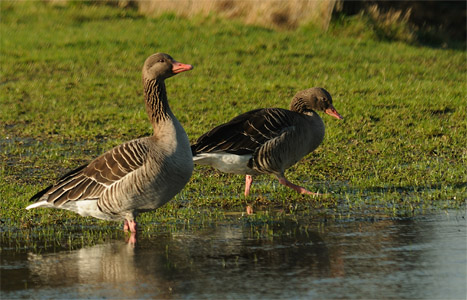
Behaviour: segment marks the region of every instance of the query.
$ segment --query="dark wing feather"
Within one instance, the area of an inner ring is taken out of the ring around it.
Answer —
[[[74,176],[77,173],[87,166],[86,164],[70,171],[64,175],[60,178],[56,185],[51,185],[35,194],[35,195],[31,197],[29,201],[34,202],[40,199],[44,194],[53,192],[54,190],[53,188],[57,186],[62,182],[69,178]]]
[[[51,185],[46,188],[40,191],[33,196],[31,197],[29,201],[31,202],[35,202],[37,201],[46,193],[54,186],[52,185]]]
[[[220,125],[199,137],[195,144],[191,146],[193,155],[205,152],[205,153],[223,151],[234,154],[242,155],[245,154],[252,154],[259,147],[268,141],[277,137],[282,133],[285,128],[292,126],[291,116],[294,112],[278,108],[266,108],[253,110],[240,115],[228,122]]]
[[[57,183],[39,192],[31,198],[31,201],[36,200],[44,200],[57,206],[59,206],[66,202],[71,201],[99,198],[104,191],[110,186],[124,177],[142,166],[146,159],[148,151],[148,147],[138,140],[135,140],[116,147],[100,156],[87,165],[82,166],[69,172],[59,179]]]

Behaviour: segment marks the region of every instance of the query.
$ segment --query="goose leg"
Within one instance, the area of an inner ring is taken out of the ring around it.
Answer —
[[[311,192],[304,188],[300,186],[294,184],[289,181],[284,177],[283,178],[279,178],[279,183],[283,185],[293,189],[299,193],[302,194],[306,194],[315,196],[319,196],[321,194]]]
[[[132,220],[129,221],[125,219],[124,224],[124,232],[128,232],[129,231],[133,233],[136,233],[137,231],[137,225],[136,221]]]
[[[137,225],[136,221],[132,220],[130,220],[129,223],[129,228],[131,233],[136,233],[137,231]]]
[[[246,198],[249,194],[250,188],[253,180],[251,175],[246,175],[245,180],[245,191],[244,193]],[[249,205],[247,205],[246,208],[246,213],[249,215],[253,214],[253,208]]]
[[[250,188],[253,180],[251,175],[246,175],[245,180],[245,190],[244,194],[246,198],[249,194]]]
[[[130,236],[127,241],[130,244],[136,244],[137,238],[136,240],[137,230],[137,225],[136,221],[132,220],[129,221],[125,219],[124,224],[124,232],[130,232]]]

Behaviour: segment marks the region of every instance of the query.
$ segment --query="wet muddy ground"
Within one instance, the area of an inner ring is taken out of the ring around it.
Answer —
[[[158,233],[150,237],[140,236],[136,245],[127,244],[124,240],[115,240],[75,250],[57,249],[51,251],[46,249],[20,250],[2,245],[1,264],[1,298],[101,298],[248,299],[397,298],[425,298],[466,299],[467,248],[466,217],[465,211],[444,211],[440,213],[410,218],[383,218],[376,220],[347,220],[327,222],[313,222],[285,219],[267,224],[244,224],[233,218],[221,223],[205,225],[200,228]]]

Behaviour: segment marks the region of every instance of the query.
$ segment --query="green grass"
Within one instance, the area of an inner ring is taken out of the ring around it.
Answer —
[[[400,42],[381,41],[359,18],[333,23],[326,34],[306,26],[294,31],[275,31],[211,17],[186,19],[169,14],[153,19],[140,16],[135,11],[76,3],[62,8],[38,2],[15,2],[1,1],[0,46],[1,71],[0,88],[0,183],[2,240],[12,235],[23,237],[41,233],[51,236],[62,229],[83,226],[79,237],[119,234],[115,224],[81,217],[67,211],[40,209],[24,211],[30,197],[64,173],[124,141],[151,134],[151,128],[144,110],[140,69],[146,57],[155,52],[165,52],[182,62],[195,65],[194,70],[167,80],[168,96],[173,111],[193,140],[210,128],[243,112],[260,107],[287,107],[291,98],[297,91],[315,86],[325,87],[333,96],[335,108],[346,118],[341,121],[322,115],[327,130],[325,140],[319,148],[287,172],[289,180],[331,195],[317,199],[299,195],[279,185],[273,177],[256,176],[248,202],[260,212],[246,221],[271,219],[273,215],[325,215],[337,218],[367,212],[392,216],[418,214],[437,209],[463,207],[467,198],[467,164],[466,51],[420,47]],[[156,212],[144,214],[140,220],[147,232],[164,224],[200,224],[223,219],[226,211],[242,211],[246,202],[242,195],[244,180],[242,176],[221,174],[209,168],[196,167],[191,181],[176,199]]]

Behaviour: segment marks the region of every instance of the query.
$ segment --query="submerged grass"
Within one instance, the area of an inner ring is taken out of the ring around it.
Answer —
[[[326,34],[305,25],[294,31],[276,31],[211,17],[180,18],[169,13],[153,19],[140,16],[137,12],[110,7],[76,4],[56,8],[39,2],[14,2],[2,1],[0,35],[1,78],[0,127],[0,192],[2,245],[11,239],[46,236],[60,243],[66,242],[74,245],[122,234],[116,224],[82,217],[66,211],[39,209],[25,212],[29,197],[67,171],[84,163],[123,141],[151,134],[142,99],[141,68],[146,57],[155,52],[168,52],[180,61],[194,65],[196,69],[166,81],[171,107],[192,140],[214,126],[248,110],[260,107],[286,107],[296,91],[320,85],[332,93],[336,109],[346,118],[342,122],[322,115],[327,129],[325,141],[319,148],[286,173],[290,180],[328,195],[320,198],[301,196],[279,185],[273,177],[256,176],[249,200],[242,196],[244,180],[242,176],[221,174],[207,167],[197,167],[189,184],[174,200],[156,212],[141,215],[143,234],[150,234],[161,227],[192,226],[222,220],[228,211],[242,211],[246,203],[254,206],[258,214],[238,218],[242,222],[265,222],[281,217],[351,218],[362,214],[395,217],[418,214],[437,209],[464,207],[467,196],[467,169],[466,52],[461,50],[417,47],[398,42],[383,42],[357,18],[332,24]],[[68,231],[68,235],[60,237],[60,231]]]

